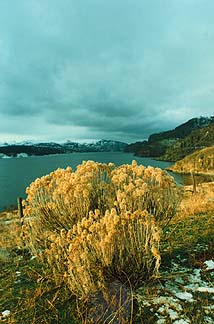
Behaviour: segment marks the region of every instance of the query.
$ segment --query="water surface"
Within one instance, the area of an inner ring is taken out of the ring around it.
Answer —
[[[82,163],[85,160],[92,160],[99,162],[107,163],[112,162],[117,165],[130,164],[134,158],[137,162],[137,163],[146,166],[150,165],[156,167],[164,168],[172,164],[171,162],[157,161],[150,158],[136,157],[129,153],[113,152],[92,152],[88,153],[77,153],[41,156],[24,157],[16,158],[0,159],[0,210],[10,206],[16,206],[17,197],[26,197],[25,192],[27,186],[38,177],[48,174],[58,168],[65,168],[70,165],[74,170],[77,165]],[[179,181],[179,176],[177,176]]]

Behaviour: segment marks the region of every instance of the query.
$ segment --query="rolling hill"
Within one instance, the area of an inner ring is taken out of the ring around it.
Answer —
[[[168,167],[167,170],[174,171],[172,172],[188,174],[194,172],[192,173],[203,174],[210,174],[214,175],[214,144],[213,146],[207,147],[197,151],[176,162],[173,166]]]
[[[204,117],[194,118],[176,127],[175,129],[155,134],[150,135],[147,141],[138,142],[130,144],[124,148],[126,152],[131,152],[138,156],[149,157],[153,157],[157,159],[169,161],[176,161],[197,150],[201,148],[207,147],[214,144],[214,116],[210,117]]]

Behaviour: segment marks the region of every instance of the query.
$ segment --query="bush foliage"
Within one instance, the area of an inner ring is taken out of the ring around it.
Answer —
[[[82,298],[87,297],[90,293],[100,290],[105,290],[106,283],[116,278],[123,282],[129,281],[132,285],[138,285],[140,281],[157,275],[160,264],[160,255],[159,246],[161,230],[175,214],[177,205],[179,201],[179,192],[172,177],[161,169],[139,165],[135,161],[130,165],[124,165],[117,167],[111,163],[105,164],[88,161],[78,166],[76,172],[70,168],[57,170],[48,175],[34,181],[27,190],[27,197],[25,211],[25,217],[29,220],[26,224],[26,231],[25,236],[33,252],[41,257],[41,261],[48,262],[53,272],[53,276],[57,284],[65,282],[73,293]]]

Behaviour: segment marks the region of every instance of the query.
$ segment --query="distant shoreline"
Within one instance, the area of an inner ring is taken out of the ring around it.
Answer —
[[[214,170],[213,172],[199,171],[190,171],[174,170],[173,168],[167,167],[166,166],[165,170],[170,171],[176,174],[186,175],[188,176],[194,174],[196,176],[214,176]]]

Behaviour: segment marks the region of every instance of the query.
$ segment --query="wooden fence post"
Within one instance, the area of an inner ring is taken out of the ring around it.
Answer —
[[[23,229],[24,221],[24,216],[23,209],[22,198],[20,197],[17,198],[18,211],[18,215],[20,219],[21,227],[21,231],[20,235],[22,240],[23,247],[25,247],[25,243],[26,245],[24,238],[25,240],[25,234]]]
[[[195,174],[194,172],[191,172],[193,187],[193,193],[196,193],[197,190],[197,186]]]
[[[23,215],[24,217],[23,213],[22,198],[20,197],[17,198],[18,208],[18,213],[22,223],[23,220]]]

